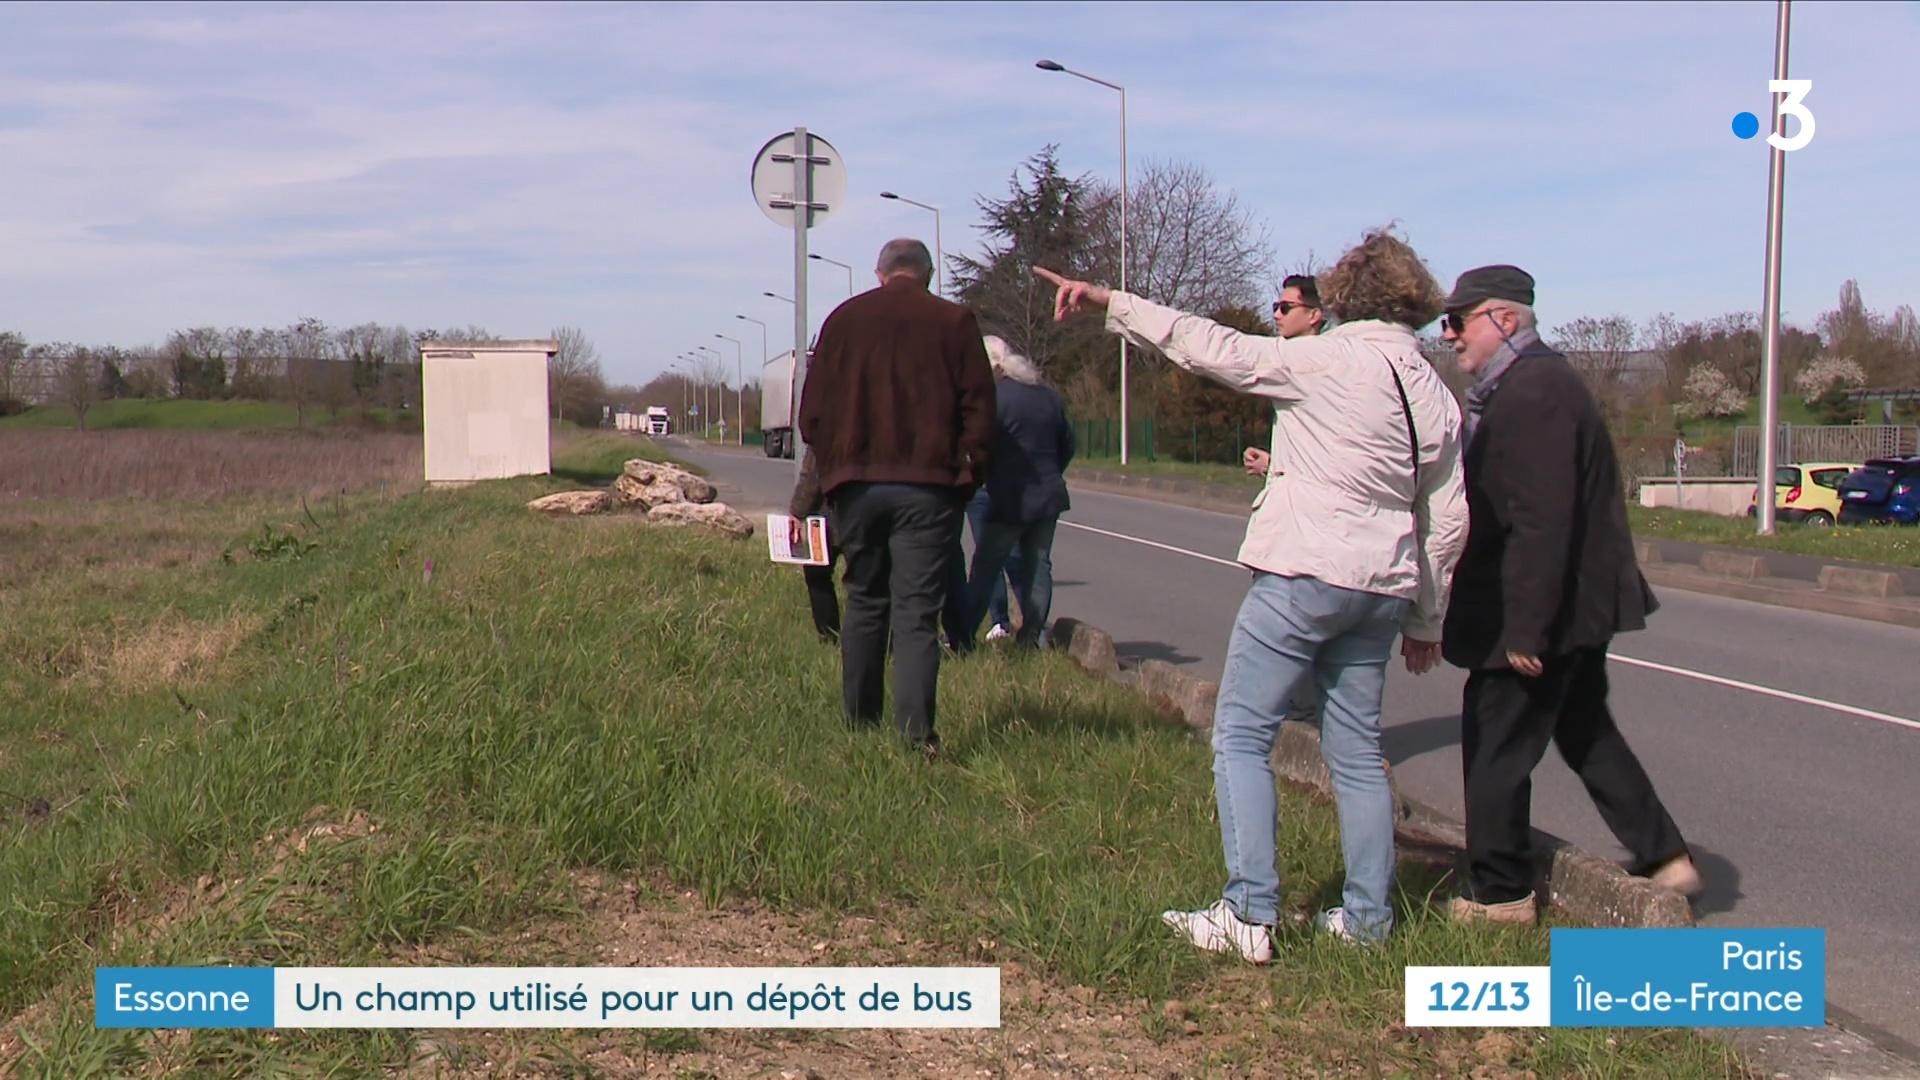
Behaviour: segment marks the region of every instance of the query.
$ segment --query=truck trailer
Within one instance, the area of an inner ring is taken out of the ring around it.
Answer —
[[[766,457],[791,458],[794,453],[797,395],[795,384],[795,352],[790,350],[766,362],[761,385],[761,423]]]

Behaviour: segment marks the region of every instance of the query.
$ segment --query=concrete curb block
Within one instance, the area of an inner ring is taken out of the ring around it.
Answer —
[[[1168,662],[1160,660],[1146,660],[1138,668],[1138,684],[1140,691],[1156,705],[1177,715],[1191,728],[1200,733],[1210,732],[1217,703],[1218,685],[1189,675]]]
[[[1759,556],[1710,550],[1702,553],[1700,561],[1700,568],[1707,573],[1742,579],[1751,579],[1768,576],[1765,559]]]
[[[1880,598],[1897,597],[1905,594],[1901,580],[1897,575],[1887,572],[1863,570],[1847,567],[1829,565],[1823,568],[1820,574],[1819,585],[1824,591]]]
[[[1686,899],[1629,874],[1617,864],[1535,832],[1535,849],[1542,853],[1538,872],[1541,890],[1553,906],[1571,916],[1596,926],[1680,927],[1694,925]],[[1163,661],[1149,660],[1140,664],[1134,686],[1154,707],[1178,719],[1196,733],[1210,733],[1219,684],[1194,677]],[[1309,722],[1283,721],[1271,758],[1276,776],[1330,802],[1333,797],[1332,779],[1321,754],[1319,730]],[[1051,637],[1054,647],[1065,652],[1088,672],[1118,681],[1120,673],[1111,635],[1077,619],[1056,619]],[[1448,815],[1402,796],[1388,767],[1388,783],[1393,792],[1396,832],[1418,842],[1464,848],[1464,825]]]
[[[1119,674],[1118,658],[1113,638],[1104,631],[1070,618],[1060,618],[1055,621],[1050,637],[1054,647],[1063,651],[1091,675],[1107,678],[1117,678]]]
[[[1790,583],[1773,578],[1740,579],[1711,575],[1696,567],[1670,563],[1642,566],[1642,572],[1651,584],[1783,607],[1903,626],[1920,628],[1920,605],[1895,603],[1888,599],[1821,589],[1796,582]]]

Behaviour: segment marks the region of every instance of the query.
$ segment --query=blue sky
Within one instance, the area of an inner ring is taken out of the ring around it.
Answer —
[[[785,5],[76,5],[0,7],[0,34],[10,45],[0,84],[0,326],[39,339],[136,346],[188,325],[282,325],[309,313],[338,326],[369,320],[423,327],[477,323],[510,337],[576,324],[598,344],[610,379],[642,382],[683,352],[724,332],[745,341],[750,377],[761,341],[742,313],[769,323],[773,352],[791,337],[791,309],[760,294],[792,290],[791,239],[754,208],[747,180],[752,155],[768,138],[801,122],[831,140],[848,162],[848,203],[810,234],[813,250],[862,268],[891,235],[931,235],[931,214],[876,197],[886,189],[941,207],[948,253],[975,247],[976,197],[1001,193],[1014,166],[1050,141],[1070,171],[1117,176],[1117,95],[1032,66],[1043,55],[1128,86],[1130,159],[1198,162],[1268,222],[1280,264],[1335,255],[1367,226],[1396,219],[1444,281],[1471,265],[1513,261],[1535,273],[1548,324],[1585,314],[1704,316],[1760,306],[1767,149],[1729,133],[1736,111],[1767,115],[1774,4]],[[1814,79],[1815,142],[1788,158],[1785,313],[1808,322],[1855,276],[1872,308],[1920,303],[1920,5],[1809,3],[1796,4],[1792,75]],[[814,263],[815,320],[847,293],[843,270]]]

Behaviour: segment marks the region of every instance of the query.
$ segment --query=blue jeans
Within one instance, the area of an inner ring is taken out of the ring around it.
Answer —
[[[1017,578],[1021,572],[1021,562],[1017,546],[1006,559],[1004,574],[996,575],[992,581],[987,600],[987,612],[990,626],[1010,627],[1009,608],[1009,595],[1006,582],[1009,577]],[[983,487],[971,499],[967,508],[967,519],[976,551],[986,530],[989,496]],[[972,626],[978,626],[978,616],[976,611]]]
[[[1390,894],[1395,866],[1392,798],[1380,748],[1380,717],[1386,665],[1408,601],[1329,585],[1315,579],[1257,573],[1235,621],[1218,699],[1213,736],[1216,791],[1228,881],[1223,897],[1244,921],[1265,924],[1277,923],[1280,887],[1275,854],[1277,804],[1270,758],[1289,697],[1310,677],[1323,696],[1321,746],[1335,791],[1346,871],[1343,901],[1349,925],[1361,937],[1384,938],[1394,922]]]
[[[1050,613],[1052,585],[1050,552],[1056,530],[1057,516],[1031,523],[987,522],[983,533],[979,533],[969,578],[970,631],[977,629],[980,615],[987,607],[988,594],[1006,571],[1013,576],[1013,595],[1019,604],[1022,621],[1015,640],[1018,644],[1039,645]],[[1009,556],[1018,552],[1017,565]]]

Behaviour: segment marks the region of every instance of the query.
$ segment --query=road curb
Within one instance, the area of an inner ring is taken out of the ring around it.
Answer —
[[[1682,927],[1694,925],[1690,909],[1682,896],[1630,875],[1619,865],[1536,831],[1539,888],[1552,906],[1572,917],[1597,926],[1646,927]],[[1149,660],[1140,664],[1131,685],[1155,707],[1197,733],[1210,733],[1219,684],[1193,676],[1164,661]],[[1282,724],[1272,756],[1276,776],[1331,802],[1333,794],[1331,779],[1321,754],[1319,732],[1314,725],[1289,719]],[[1064,617],[1055,621],[1051,641],[1090,674],[1120,682],[1121,674],[1111,634],[1082,621]],[[1447,814],[1402,796],[1389,768],[1389,783],[1394,792],[1396,831],[1414,842],[1464,848],[1464,824]]]
[[[1643,573],[1653,585],[1787,608],[1910,627],[1920,628],[1920,569],[1861,563],[1833,563],[1813,558],[1732,547],[1717,547],[1685,541],[1638,537],[1634,546]],[[1246,515],[1255,492],[1217,484],[1160,477],[1140,477],[1095,470],[1074,470],[1069,474],[1070,485],[1096,491],[1131,496],[1229,514]]]

